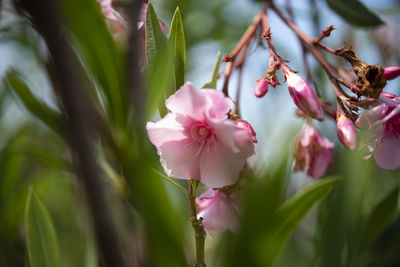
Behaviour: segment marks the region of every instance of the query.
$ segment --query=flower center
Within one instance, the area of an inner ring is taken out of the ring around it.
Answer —
[[[201,124],[195,124],[197,125],[193,125],[190,130],[190,134],[193,140],[197,142],[201,142],[206,139],[210,137],[212,135],[212,131],[207,125]]]

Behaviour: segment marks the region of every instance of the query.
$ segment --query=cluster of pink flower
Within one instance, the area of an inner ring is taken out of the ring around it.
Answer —
[[[355,126],[363,130],[372,130],[373,135],[368,144],[367,144],[370,151],[374,156],[377,163],[381,168],[388,169],[400,169],[400,98],[390,93],[383,92],[370,110],[359,116],[355,122]],[[317,129],[313,125],[309,119],[297,137],[294,144],[294,158],[293,171],[305,170],[310,177],[321,178],[324,174],[327,168],[333,161],[333,144],[329,141],[321,136]],[[323,120],[323,111],[318,96],[311,86],[302,78],[284,64],[281,67],[275,68],[273,72],[273,83],[271,81],[269,72],[265,77],[258,80],[255,87],[255,94],[258,98],[264,96],[268,91],[268,84],[272,84],[277,84],[276,79],[275,71],[280,68],[284,74],[290,94],[296,106],[300,109],[302,114],[321,121]],[[338,140],[349,150],[355,150],[357,146],[357,132],[351,120],[338,110],[336,115]],[[384,68],[383,78],[386,80],[392,80],[400,75],[400,66],[389,66]]]
[[[148,122],[147,127],[148,136],[157,149],[163,167],[168,176],[174,178],[199,180],[209,188],[195,200],[199,210],[198,216],[206,230],[223,231],[227,229],[234,230],[237,224],[238,180],[248,158],[254,154],[254,145],[257,141],[254,130],[248,122],[239,119],[231,114],[232,100],[216,89],[197,89],[188,81],[173,95],[166,100],[166,106],[170,112],[158,122]],[[324,117],[322,103],[313,88],[281,59],[274,50],[270,50],[272,62],[264,77],[258,80],[254,90],[257,97],[262,97],[267,94],[269,85],[276,87],[279,83],[276,73],[280,69],[284,75],[290,95],[302,116],[309,118],[295,140],[293,148],[294,156],[293,171],[306,171],[309,177],[321,178],[329,165],[333,162],[333,143],[321,136],[311,119],[322,121]],[[367,147],[380,167],[386,169],[400,169],[400,98],[392,94],[383,92],[370,109],[353,119],[340,108],[330,116],[336,119],[338,139],[348,150],[355,150],[357,146],[357,132],[356,128],[373,131]],[[108,21],[114,34],[118,34],[126,28],[125,20],[112,6],[111,0],[97,0],[101,5],[101,11]],[[145,66],[145,30],[146,4],[143,4],[139,17],[137,28],[140,33],[141,43],[141,66]],[[383,79],[390,80],[400,76],[400,66],[384,67]],[[163,22],[159,21],[162,31],[168,35],[168,29]],[[266,34],[266,39],[271,38]]]
[[[233,121],[228,115],[233,104],[231,99],[224,96],[222,92],[212,89],[197,89],[188,81],[173,95],[166,100],[166,106],[170,112],[163,118],[156,123],[148,122],[147,127],[148,135],[151,141],[156,146],[164,169],[169,177],[199,180],[210,189],[197,198],[197,202],[199,209],[199,216],[203,218],[203,225],[206,229],[220,231],[234,228],[237,216],[234,202],[237,198],[237,191],[230,189],[225,191],[224,187],[233,185],[238,181],[239,175],[246,163],[247,158],[254,154],[255,133],[250,124],[242,120]]]

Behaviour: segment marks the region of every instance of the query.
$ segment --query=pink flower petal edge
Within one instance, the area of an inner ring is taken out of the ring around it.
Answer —
[[[370,139],[368,146],[373,148],[372,152],[378,165],[382,168],[391,170],[400,169],[400,98],[392,94],[382,92],[380,97],[377,101],[378,105],[372,108],[360,116],[356,122],[356,125],[362,129],[368,130],[372,130],[372,136]]]
[[[234,231],[237,229],[238,223],[238,216],[235,207],[237,200],[237,193],[228,194],[220,190],[209,189],[201,195],[195,199],[199,209],[198,218],[202,218],[203,225],[206,230],[221,231],[229,230]]]
[[[322,108],[319,102],[318,96],[314,90],[311,86],[307,84],[305,80],[298,75],[286,69],[285,74],[289,91],[294,103],[306,114],[315,119],[322,121],[323,119],[323,115]]]
[[[293,171],[306,171],[307,175],[314,178],[322,178],[327,168],[333,161],[333,144],[328,140],[322,137],[314,126],[306,124],[300,133],[297,137],[295,141],[294,148],[294,156],[295,160],[293,164]]]

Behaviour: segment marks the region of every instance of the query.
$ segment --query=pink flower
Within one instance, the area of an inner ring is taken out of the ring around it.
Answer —
[[[288,86],[289,92],[294,102],[303,112],[311,117],[321,121],[323,120],[323,114],[321,106],[318,97],[313,88],[308,85],[305,80],[298,75],[286,69],[281,69],[284,71]]]
[[[204,227],[206,230],[223,231],[228,230],[235,231],[237,227],[238,221],[237,209],[236,205],[237,201],[237,193],[228,194],[220,190],[209,189],[201,195],[196,200],[199,209],[198,218],[203,218],[202,222]]]
[[[200,180],[209,187],[221,187],[235,183],[248,157],[254,154],[254,146],[251,134],[245,129],[236,125],[227,115],[231,108],[233,102],[217,90],[211,89],[198,90],[188,81],[173,95],[166,100],[166,107],[171,111],[162,119],[155,123],[151,122],[147,123],[148,136],[157,149],[163,167],[168,176],[185,179],[191,178]]]
[[[112,0],[97,0],[97,2],[99,2],[101,6],[101,11],[102,13],[109,23],[111,28],[111,31],[116,34],[120,33],[122,31],[126,29],[127,23],[124,18],[120,15],[120,13],[115,10],[112,6]]]
[[[332,163],[333,159],[333,144],[328,140],[322,137],[314,126],[306,124],[303,128],[301,133],[297,137],[295,141],[294,148],[294,156],[295,160],[293,166],[293,170],[296,171],[305,170],[309,176],[316,178],[321,178],[324,174],[328,165]]]
[[[357,132],[351,121],[346,116],[342,115],[338,117],[337,122],[337,129],[338,137],[340,141],[346,148],[350,150],[354,150],[356,148],[357,142]]]
[[[386,66],[388,67],[384,67],[384,69],[383,78],[386,80],[392,80],[400,76],[400,66]]]
[[[269,85],[267,80],[265,79],[261,79],[257,81],[256,85],[254,90],[256,97],[263,97],[268,91],[268,89]]]
[[[392,94],[382,93],[380,97],[377,101],[378,105],[372,108],[360,116],[356,122],[356,126],[365,130],[372,130],[372,136],[369,145],[377,163],[381,168],[394,170],[400,168],[400,99]]]

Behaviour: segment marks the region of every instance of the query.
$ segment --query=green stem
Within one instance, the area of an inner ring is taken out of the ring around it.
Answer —
[[[194,180],[190,179],[189,182],[189,196],[190,210],[192,226],[194,231],[195,236],[196,252],[196,263],[192,265],[194,266],[192,267],[205,267],[204,254],[205,240],[206,234],[201,219],[197,219],[196,199],[196,195],[197,187]]]

